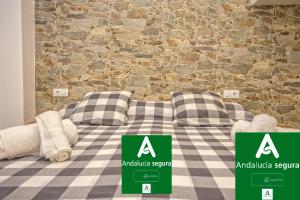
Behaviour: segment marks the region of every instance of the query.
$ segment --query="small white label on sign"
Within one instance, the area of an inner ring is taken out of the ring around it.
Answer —
[[[151,184],[142,184],[142,193],[151,193]]]
[[[273,189],[262,189],[262,200],[273,200]]]

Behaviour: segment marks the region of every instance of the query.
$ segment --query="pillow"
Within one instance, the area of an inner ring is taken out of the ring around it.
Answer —
[[[62,119],[66,119],[71,117],[70,116],[74,113],[75,109],[79,103],[80,102],[74,102],[76,103],[72,103],[66,106],[59,111],[59,113]]]
[[[127,114],[128,106],[130,99],[132,95],[132,92],[124,91],[105,91],[101,92],[90,92],[86,93],[81,102],[77,105],[75,110],[70,119],[75,123],[81,123],[98,125],[115,126],[119,126],[126,125],[128,119]]]
[[[146,101],[132,100],[129,107],[128,112],[128,117],[130,121],[147,120],[155,121],[156,120],[168,121],[172,121],[173,115],[173,111],[172,104],[170,101],[160,102],[150,101]]]
[[[243,120],[248,121],[252,121],[254,116],[253,113],[250,112],[245,110],[243,106],[240,104],[232,102],[225,102],[225,107],[228,115],[230,119],[235,120],[233,121]]]
[[[225,106],[221,98],[218,94],[209,92],[200,94],[191,93],[189,94],[180,93],[176,92],[177,93],[171,93],[172,97],[172,102],[174,114],[174,119],[173,123],[177,126],[227,126],[232,125],[232,121],[229,117],[225,109]]]

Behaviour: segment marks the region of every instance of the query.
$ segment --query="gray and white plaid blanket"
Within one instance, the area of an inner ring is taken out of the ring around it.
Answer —
[[[140,121],[129,122],[128,126],[94,126],[82,125],[78,126],[79,130],[79,141],[73,149],[72,157],[70,161],[59,163],[51,163],[37,156],[31,156],[9,161],[0,161],[0,199],[154,199],[191,199],[210,200],[235,199],[234,189],[235,185],[234,178],[234,147],[229,137],[230,131],[230,127],[174,127],[170,121],[151,121],[144,120]],[[120,143],[122,134],[171,134],[173,142],[173,164],[172,177],[173,193],[169,195],[121,195],[121,151]]]

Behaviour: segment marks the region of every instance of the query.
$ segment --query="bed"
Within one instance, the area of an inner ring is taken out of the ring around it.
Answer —
[[[199,127],[194,127],[174,128],[172,123],[160,121],[156,122],[134,121],[127,126],[113,127],[93,126],[79,125],[79,141],[73,149],[72,158],[70,161],[59,163],[50,163],[42,159],[38,156],[31,156],[11,161],[0,161],[0,199],[113,199],[124,199],[131,198],[152,199],[154,196],[140,195],[122,195],[120,178],[121,168],[121,161],[120,138],[122,134],[171,134],[173,146],[173,169],[172,173],[173,193],[169,195],[155,195],[155,197],[165,199],[202,199],[209,200],[234,199],[234,148],[229,136],[230,128],[226,127],[218,128],[211,127],[207,128]]]
[[[106,126],[78,125],[79,135],[79,140],[73,149],[71,160],[59,163],[51,163],[38,156],[30,156],[8,161],[0,161],[0,199],[155,199],[172,199],[231,200],[235,199],[235,166],[235,156],[234,146],[230,138],[230,131],[231,127],[177,127],[173,126],[172,121],[163,119],[129,119],[127,126]],[[120,139],[123,134],[168,134],[172,135],[172,160],[173,164],[172,173],[172,194],[168,195],[149,195],[145,194],[135,195],[121,195],[121,150]],[[72,104],[69,108],[75,107]],[[235,106],[229,105],[229,108]]]

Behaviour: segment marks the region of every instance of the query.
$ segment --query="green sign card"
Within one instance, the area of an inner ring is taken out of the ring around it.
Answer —
[[[236,140],[236,200],[275,200],[300,199],[300,158],[299,154],[300,150],[300,133],[236,133]]]
[[[122,194],[170,194],[172,191],[172,140],[171,135],[123,135],[122,138]]]

